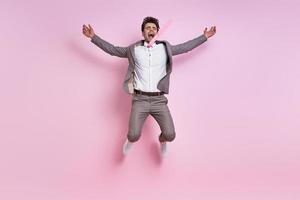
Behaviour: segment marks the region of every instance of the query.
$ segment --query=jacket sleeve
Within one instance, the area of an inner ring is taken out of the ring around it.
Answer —
[[[115,46],[99,37],[99,36],[95,34],[91,39],[92,44],[93,43],[107,53],[113,56],[121,57],[123,58],[127,57],[127,53],[128,47],[121,47]]]
[[[191,50],[197,47],[206,41],[207,41],[207,39],[205,35],[203,33],[202,35],[198,37],[188,41],[181,44],[175,45],[171,45],[171,47],[172,55],[176,55],[184,53],[186,53]]]

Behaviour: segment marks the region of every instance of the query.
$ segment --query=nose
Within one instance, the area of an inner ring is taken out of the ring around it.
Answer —
[[[154,34],[156,30],[155,29],[151,29],[149,32]]]

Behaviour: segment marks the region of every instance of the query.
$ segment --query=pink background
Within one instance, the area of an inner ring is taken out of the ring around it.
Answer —
[[[299,0],[206,1],[194,0],[177,1],[171,0],[135,1],[74,1],[68,0],[42,1],[38,0],[16,1],[2,0],[0,4],[1,29],[0,108],[0,199],[61,200],[128,199],[217,200],[248,199],[293,200],[300,199],[300,64],[300,25]],[[149,117],[144,126],[142,136],[124,160],[121,156],[121,146],[126,136],[131,102],[131,97],[122,90],[122,83],[127,67],[127,60],[108,55],[83,36],[81,29],[83,24],[91,24],[97,34],[115,45],[126,46],[142,38],[140,27],[143,18],[149,15],[159,18],[161,25],[173,18],[173,23],[161,37],[175,45],[201,35],[205,27],[217,25],[217,34],[198,48],[186,54],[175,57],[170,86],[169,105],[176,126],[177,138],[170,144],[168,157],[162,161],[159,156],[157,137],[160,130],[153,118]]]

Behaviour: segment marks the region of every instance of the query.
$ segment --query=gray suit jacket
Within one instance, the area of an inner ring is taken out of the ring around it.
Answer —
[[[124,58],[128,58],[129,63],[126,75],[123,83],[123,87],[125,91],[129,94],[133,94],[133,78],[134,74],[135,60],[134,47],[137,45],[143,45],[144,41],[143,39],[132,44],[127,47],[121,47],[115,46],[104,40],[95,34],[90,41],[107,53],[113,56],[116,56]],[[203,34],[198,37],[178,45],[172,45],[167,41],[164,40],[160,41],[156,41],[156,43],[162,43],[166,46],[167,60],[167,65],[166,74],[159,82],[157,88],[166,94],[170,93],[169,92],[169,86],[170,76],[172,69],[172,56],[180,54],[185,53],[197,47],[206,41],[208,41],[204,34]]]

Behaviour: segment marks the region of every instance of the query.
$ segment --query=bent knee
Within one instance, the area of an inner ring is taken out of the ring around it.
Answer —
[[[170,142],[174,140],[176,136],[176,133],[174,132],[169,132],[171,133],[167,133],[163,134],[163,138],[164,137],[166,141]]]
[[[130,134],[130,132],[127,136],[128,140],[131,142],[135,142],[139,140],[140,136],[140,134]]]

